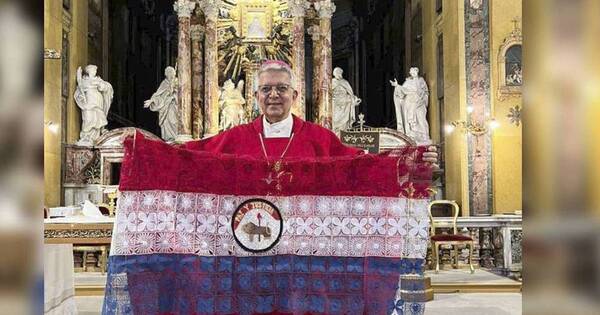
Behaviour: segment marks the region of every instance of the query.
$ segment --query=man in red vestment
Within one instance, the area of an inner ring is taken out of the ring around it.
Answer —
[[[193,150],[202,150],[217,153],[224,153],[281,159],[292,157],[317,157],[354,155],[364,153],[361,149],[347,146],[343,144],[332,131],[313,123],[305,121],[289,113],[298,96],[298,92],[293,89],[295,79],[292,70],[286,63],[279,61],[265,61],[257,72],[258,88],[255,92],[255,97],[263,114],[252,122],[232,128],[210,138],[197,141],[187,142],[183,147]],[[435,164],[437,160],[436,148],[432,146],[423,155],[423,161]]]

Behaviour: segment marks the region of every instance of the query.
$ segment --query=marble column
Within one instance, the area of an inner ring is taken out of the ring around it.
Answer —
[[[296,81],[295,88],[299,96],[292,108],[292,113],[301,118],[306,120],[305,109],[306,111],[305,100],[305,39],[304,35],[305,29],[304,19],[306,14],[306,10],[310,7],[310,2],[306,0],[292,0],[288,2],[289,11],[292,17],[292,65]]]
[[[312,115],[313,122],[320,123],[320,98],[321,90],[319,85],[321,72],[320,71],[321,64],[320,60],[321,56],[320,51],[320,29],[318,25],[313,25],[308,28],[308,32],[311,37],[312,41],[313,60],[312,83]]]
[[[255,108],[258,108],[258,105],[254,96],[255,88],[255,81],[254,79],[260,65],[256,63],[252,62],[248,62],[241,66],[245,74],[245,90],[246,110],[245,108],[246,116],[246,120],[249,122],[253,121],[260,113],[260,108],[255,113]]]
[[[195,6],[195,2],[188,0],[178,0],[173,5],[174,9],[178,16],[178,45],[177,72],[179,83],[178,90],[179,118],[178,133],[176,139],[177,142],[182,142],[192,140],[191,125],[192,112],[191,95],[191,83],[190,30],[190,20],[191,14]]]
[[[322,0],[314,3],[319,16],[319,31],[320,29],[319,49],[320,55],[319,80],[316,84],[320,87],[319,104],[319,114],[317,123],[326,128],[332,129],[332,119],[333,113],[331,89],[332,73],[332,59],[331,36],[331,18],[336,8],[332,0]]]
[[[203,75],[204,70],[203,67],[203,48],[202,42],[204,35],[204,27],[201,25],[193,25],[191,28],[192,50],[192,136],[195,140],[201,138],[204,132],[203,97],[204,76]]]
[[[219,73],[218,64],[218,46],[217,29],[218,9],[221,4],[221,0],[201,0],[198,2],[200,9],[204,12],[206,21],[204,42],[205,54],[204,100],[204,122],[205,120],[204,128],[205,136],[216,135],[219,131],[219,124],[218,91],[219,93],[218,78]]]
[[[464,6],[465,69],[466,93],[466,105],[472,109],[471,113],[467,115],[467,124],[485,126],[488,118],[492,115],[491,90],[490,29],[489,21],[490,17],[489,0],[471,1],[465,0]],[[491,215],[493,211],[492,144],[492,136],[490,131],[481,135],[468,135],[468,167],[470,215],[475,216]]]

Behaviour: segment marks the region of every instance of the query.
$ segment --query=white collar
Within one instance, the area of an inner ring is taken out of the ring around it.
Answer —
[[[271,124],[266,120],[266,116],[263,115],[263,131],[265,138],[286,138],[291,136],[293,125],[293,119],[291,114],[288,114],[288,117],[280,121]]]

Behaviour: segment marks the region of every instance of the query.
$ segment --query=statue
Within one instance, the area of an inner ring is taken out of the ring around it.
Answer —
[[[243,96],[244,79],[239,81],[236,87],[232,80],[228,79],[224,84],[220,92],[219,97],[220,118],[219,129],[220,131],[229,129],[233,127],[246,122],[244,106],[246,102]]]
[[[429,132],[429,128],[426,116],[428,104],[428,88],[424,79],[418,76],[419,69],[413,66],[410,70],[410,77],[406,79],[402,85],[399,85],[396,79],[390,81],[391,85],[395,87],[394,94],[394,101],[396,110],[397,124],[397,130],[405,134],[413,139],[418,143],[430,143]]]
[[[355,107],[361,103],[361,99],[354,95],[352,88],[347,80],[342,77],[343,71],[341,68],[337,67],[333,70],[332,89],[333,119],[333,129],[336,134],[338,134],[343,130],[349,129],[356,120]]]
[[[511,72],[506,75],[506,81],[507,85],[515,86],[522,85],[522,72],[521,68],[519,64],[513,64],[511,68]]]
[[[107,116],[113,98],[114,92],[111,84],[103,80],[98,76],[96,76],[97,70],[97,66],[93,65],[89,65],[85,67],[86,74],[83,75],[81,66],[77,70],[77,87],[74,94],[74,98],[76,103],[81,110],[82,118],[80,137],[76,144],[88,146],[93,146],[95,142],[104,131],[107,124]]]
[[[165,78],[161,83],[157,91],[152,96],[150,99],[144,102],[144,108],[148,108],[152,111],[159,112],[159,123],[161,130],[162,139],[166,141],[174,141],[178,132],[178,101],[177,97],[178,89],[178,82],[176,76],[176,71],[173,67],[169,66],[165,68]]]

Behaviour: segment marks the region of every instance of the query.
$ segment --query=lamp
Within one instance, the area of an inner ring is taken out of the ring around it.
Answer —
[[[444,127],[447,134],[452,133],[456,128],[460,128],[462,132],[467,132],[475,136],[480,136],[499,127],[500,123],[494,119],[496,118],[487,118],[484,123],[476,122],[467,122],[463,120],[459,120],[453,121],[449,124]]]

